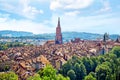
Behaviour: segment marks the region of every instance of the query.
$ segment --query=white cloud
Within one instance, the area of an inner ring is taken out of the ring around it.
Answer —
[[[98,33],[102,33],[102,34],[106,32],[108,32],[112,34],[118,33],[119,35],[120,33],[118,30],[116,30],[114,29],[117,29],[119,28],[120,22],[119,24],[120,18],[120,17],[116,16],[117,15],[119,14],[114,14],[108,13],[110,14],[105,14],[90,16],[80,16],[82,17],[77,16],[61,15],[61,19],[61,23],[62,31],[72,31],[83,32]],[[56,24],[53,26],[56,26],[57,21],[57,17],[60,16],[59,14],[53,14],[51,22],[52,21],[53,21],[52,24]],[[113,30],[115,30],[114,32]]]
[[[61,16],[61,23],[62,31],[73,31],[84,32],[101,33],[107,32],[112,33],[119,33],[119,29],[118,28],[120,27],[117,25],[120,25],[119,20],[120,22],[120,17],[114,17],[114,16],[118,14],[105,14],[107,15],[103,15],[89,16],[88,17],[84,16],[78,17],[78,16],[62,15]],[[15,19],[10,20],[6,19],[8,20],[1,20],[4,22],[0,22],[0,30],[10,30],[23,31],[27,31],[32,32],[37,34],[40,33],[54,33],[57,25],[57,19],[58,15],[57,14],[53,14],[52,18],[48,22],[48,20],[41,23],[34,22],[29,20],[13,20]],[[46,24],[49,24],[50,22],[53,27],[51,27],[48,25]],[[111,17],[112,15],[113,17]],[[116,28],[117,30],[115,30]],[[113,31],[114,30],[116,31]]]
[[[86,8],[92,4],[93,2],[93,0],[52,0],[50,6],[51,11],[52,10],[63,9],[79,9]]]
[[[55,32],[55,29],[57,25],[57,17],[61,17],[61,23],[62,31],[71,31],[88,32],[92,32],[101,33],[104,31],[110,31],[111,33],[115,33],[120,31],[117,31],[119,27],[120,23],[119,24],[120,19],[119,14],[113,14],[113,16],[111,12],[111,14],[106,13],[101,15],[92,14],[92,16],[88,15],[94,12],[91,12],[99,8],[101,5],[102,3],[102,8],[100,8],[99,13],[111,10],[112,4],[111,6],[108,0],[99,0],[97,2],[93,2],[96,0],[0,0],[0,10],[2,10],[11,14],[16,14],[21,15],[16,17],[18,17],[23,16],[18,20],[13,19],[16,15],[15,16],[7,14],[5,15],[4,13],[0,14],[0,30],[12,30],[23,31],[27,31],[37,33],[44,33]],[[47,10],[43,5],[45,4],[48,8],[50,7],[51,11],[49,10],[47,11],[49,12],[45,14],[47,15],[43,15],[42,18],[39,16],[38,18],[38,15],[40,15],[44,14]],[[99,5],[95,4],[100,2],[101,1],[101,4]],[[44,20],[43,17],[47,18],[49,20]],[[34,22],[38,20],[38,19],[42,22]],[[114,29],[115,27],[117,30],[115,31],[113,31]],[[41,9],[46,9],[45,12]],[[42,6],[37,6],[40,4],[42,4]],[[22,17],[26,17],[28,19],[22,18]],[[89,10],[86,8],[90,7]],[[36,2],[36,1],[39,2],[39,3],[37,3]],[[93,5],[92,6],[92,7],[89,6]],[[48,5],[49,4],[50,2],[50,5]],[[41,3],[45,3],[43,4]],[[52,18],[51,16],[52,14]],[[47,5],[46,4],[47,2]],[[112,28],[109,28],[110,27]]]
[[[28,18],[35,18],[35,16],[39,14],[39,15],[44,13],[43,10],[35,9],[37,8],[29,5],[30,3],[30,1],[28,0],[21,0],[20,3],[20,7],[22,5],[23,6],[21,10],[23,12],[22,15],[27,17]]]
[[[26,6],[23,8],[23,12],[22,10],[23,14],[22,15],[26,16],[28,18],[33,18],[37,15],[39,14],[39,15],[44,13],[43,10],[38,10],[34,7],[30,6]]]
[[[18,6],[13,6],[15,5],[11,4],[11,2],[8,2],[4,0],[5,1],[0,1],[0,10],[4,10],[8,12],[12,12],[15,8],[16,7]]]
[[[37,2],[38,1],[42,3],[46,2],[50,2],[50,0],[36,0]],[[32,1],[36,1],[34,0],[30,0]]]
[[[5,17],[7,18],[11,15],[9,14],[4,14],[0,13],[0,17]]]
[[[86,17],[87,16],[82,17],[65,15],[61,15],[61,23],[62,31],[73,31],[84,32],[101,33],[107,32],[112,33],[119,33],[120,35],[119,30],[119,26],[116,25],[120,25],[119,20],[120,22],[120,17],[114,17],[117,14],[107,14],[105,15],[90,16]],[[54,33],[57,25],[57,19],[58,15],[56,14],[54,14],[51,19],[51,20],[48,21],[48,20],[41,23],[34,22],[29,20],[10,20],[4,21],[3,19],[3,22],[0,22],[0,30],[10,30],[23,31],[27,31],[32,32],[37,34],[40,33]],[[50,22],[53,27],[51,27],[48,25]],[[115,29],[117,29],[116,31],[112,31]],[[113,17],[111,17],[112,15]]]
[[[0,6],[1,8],[0,9],[5,11],[8,12],[20,15],[24,17],[32,19],[36,18],[37,15],[40,15],[44,13],[44,11],[40,9],[36,9],[38,8],[36,6],[38,5],[34,6],[30,5],[32,4],[33,0],[14,0],[10,1],[4,0],[5,1],[0,1]]]
[[[65,15],[70,16],[75,16],[79,14],[81,12],[79,11],[73,11],[69,12],[65,12]]]
[[[0,23],[3,22],[7,21],[9,18],[9,14],[1,14],[0,12]]]
[[[21,31],[25,31],[32,32],[36,34],[43,33],[49,33],[54,32],[54,28],[49,27],[49,26],[42,23],[39,23],[33,22],[29,20],[9,20],[11,21],[7,21],[0,23],[0,30],[10,30]]]
[[[8,18],[0,18],[0,22],[5,22],[7,19]]]
[[[101,0],[101,2],[103,6],[99,11],[96,11],[99,13],[106,12],[111,10],[110,3],[108,0]]]

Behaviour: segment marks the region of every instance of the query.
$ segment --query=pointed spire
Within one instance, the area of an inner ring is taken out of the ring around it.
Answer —
[[[60,27],[60,17],[58,17],[58,23],[57,27]]]
[[[120,42],[120,36],[118,36],[116,40],[116,42]]]
[[[58,23],[56,29],[56,33],[55,44],[62,44],[63,43],[62,38],[61,28],[60,23],[60,17],[58,17]]]

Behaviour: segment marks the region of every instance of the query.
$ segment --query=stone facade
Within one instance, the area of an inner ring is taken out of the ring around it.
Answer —
[[[62,38],[61,28],[60,23],[60,18],[58,18],[58,24],[56,29],[56,33],[55,44],[62,44],[63,43]]]

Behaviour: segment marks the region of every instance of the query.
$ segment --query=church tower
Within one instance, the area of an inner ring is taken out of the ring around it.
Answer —
[[[60,23],[60,18],[58,18],[58,22],[56,30],[56,33],[55,44],[62,44],[63,43],[62,38],[61,28]]]

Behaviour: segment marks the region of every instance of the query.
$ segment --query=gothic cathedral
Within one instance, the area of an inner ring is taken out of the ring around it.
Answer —
[[[60,18],[58,18],[58,22],[56,30],[56,33],[55,44],[62,44],[63,43],[62,38],[61,28],[60,23]]]

